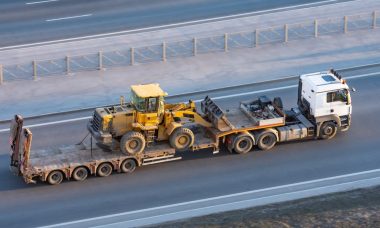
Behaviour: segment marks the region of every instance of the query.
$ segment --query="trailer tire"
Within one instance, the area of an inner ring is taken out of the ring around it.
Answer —
[[[268,150],[274,147],[276,143],[277,139],[275,134],[272,132],[264,132],[258,136],[257,145],[259,149],[264,150]]]
[[[47,178],[47,182],[51,185],[56,185],[60,184],[63,180],[64,179],[64,175],[63,175],[62,171],[58,170],[55,170],[50,172]]]
[[[112,165],[110,163],[106,162],[104,163],[102,163],[98,166],[97,171],[97,176],[101,177],[105,177],[110,175],[112,173],[113,169]]]
[[[233,143],[233,149],[235,153],[242,154],[248,153],[252,148],[254,143],[251,137],[245,134],[241,134],[237,136],[236,136]]]
[[[72,178],[76,181],[84,181],[88,176],[88,171],[86,167],[82,166],[75,168],[72,174]]]
[[[131,131],[133,132],[129,132],[122,136],[120,143],[120,148],[123,153],[127,155],[134,155],[142,152],[145,148],[146,143],[145,138],[140,132],[139,132]]]
[[[180,128],[175,129],[173,133],[170,136],[169,142],[172,147],[179,151],[184,151],[192,147],[194,143],[194,135],[192,131],[190,129],[182,127],[178,127]]]
[[[280,97],[275,97],[273,101],[273,104],[278,107],[278,108],[282,110],[283,109],[283,105],[282,100]]]
[[[326,121],[328,122],[325,122],[321,125],[319,133],[319,138],[324,139],[330,139],[334,137],[336,135],[337,131],[337,127],[335,123],[331,121]]]
[[[121,163],[120,170],[124,173],[132,173],[136,168],[136,161],[132,159],[126,159]]]

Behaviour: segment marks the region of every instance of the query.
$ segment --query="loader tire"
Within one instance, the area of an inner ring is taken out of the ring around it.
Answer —
[[[336,135],[337,131],[337,127],[335,123],[331,121],[326,121],[328,122],[324,122],[321,127],[319,133],[319,138],[324,139],[330,139],[334,137]]]
[[[268,150],[274,147],[276,143],[277,139],[275,134],[272,132],[264,132],[258,136],[257,145],[259,149],[264,150]]]
[[[249,152],[252,148],[254,143],[252,139],[252,138],[245,134],[241,134],[235,137],[237,138],[234,139],[233,148],[234,152],[238,153],[239,154],[244,154]]]
[[[125,134],[121,139],[120,144],[120,148],[123,153],[127,155],[135,155],[144,151],[146,143],[145,138],[142,134],[138,132],[133,131]]]
[[[169,138],[170,145],[178,151],[183,151],[187,150],[193,146],[194,142],[194,136],[193,132],[190,129],[186,128],[180,127],[174,130],[174,131],[170,136],[170,140]]]

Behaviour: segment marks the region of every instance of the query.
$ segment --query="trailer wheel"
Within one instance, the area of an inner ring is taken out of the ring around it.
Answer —
[[[132,173],[136,168],[136,164],[135,160],[131,159],[125,159],[122,163],[120,168],[123,173]]]
[[[275,134],[271,132],[263,132],[258,138],[257,144],[260,149],[263,150],[268,150],[272,148],[273,148],[276,143],[277,140]]]
[[[134,155],[142,152],[145,148],[146,142],[144,137],[141,133],[133,131],[127,133],[121,138],[120,145],[121,150],[124,154],[129,155]]]
[[[104,177],[108,176],[112,173],[113,169],[111,164],[106,162],[107,163],[103,163],[98,166],[97,171],[97,176]]]
[[[253,142],[252,138],[247,135],[243,134],[237,135],[234,141],[233,148],[235,152],[239,154],[243,154],[247,153],[251,150],[253,146]]]
[[[193,133],[190,129],[186,128],[180,127],[176,129],[175,129],[173,133],[170,136],[169,142],[172,147],[179,151],[183,151],[188,149],[193,145],[194,141],[194,135]]]
[[[52,185],[56,185],[60,184],[63,180],[64,178],[63,173],[59,170],[55,170],[51,172],[50,172],[47,178],[47,182]]]
[[[337,127],[335,123],[331,121],[328,121],[323,123],[320,129],[319,136],[322,139],[330,139],[334,137],[336,135],[337,131]]]
[[[84,181],[88,176],[88,171],[86,167],[80,166],[82,167],[79,167],[75,168],[72,174],[72,178],[77,181]]]

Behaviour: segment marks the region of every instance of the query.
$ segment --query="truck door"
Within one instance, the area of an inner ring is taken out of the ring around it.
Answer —
[[[351,110],[350,111],[351,106],[349,100],[349,91],[346,89],[341,89],[333,91],[327,93],[327,101],[330,105],[330,113],[333,114],[340,116],[344,116],[350,114]]]

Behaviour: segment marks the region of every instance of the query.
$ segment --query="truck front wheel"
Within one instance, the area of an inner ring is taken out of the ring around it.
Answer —
[[[134,155],[142,152],[145,148],[146,142],[144,137],[141,133],[133,131],[125,134],[121,139],[120,144],[120,148],[123,153],[127,155]]]
[[[268,150],[272,148],[276,143],[277,139],[275,134],[271,132],[263,132],[258,138],[257,144],[260,149],[263,150]]]
[[[179,151],[183,151],[188,149],[193,146],[194,142],[194,135],[193,133],[190,129],[186,128],[180,127],[176,129],[175,129],[173,133],[170,136],[169,142],[172,147]]]
[[[337,127],[335,123],[331,121],[328,121],[323,123],[320,129],[319,136],[322,139],[330,139],[334,137],[336,135],[337,131]]]

